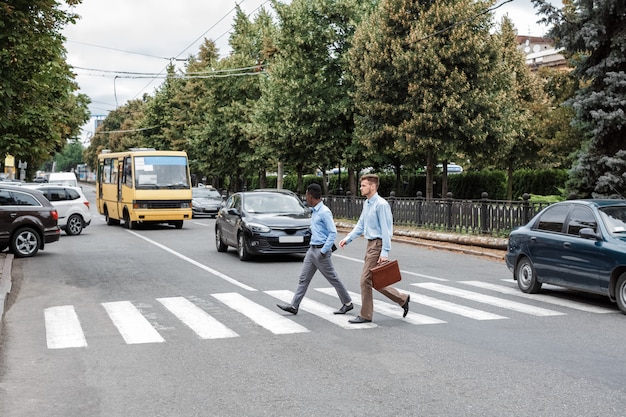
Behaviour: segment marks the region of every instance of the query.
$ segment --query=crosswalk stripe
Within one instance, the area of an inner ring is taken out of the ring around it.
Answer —
[[[403,310],[397,304],[393,304],[374,299],[374,309],[376,313],[379,313],[390,317],[402,319]],[[424,315],[411,312],[402,320],[417,325],[430,324],[437,324],[446,323],[445,321]],[[316,288],[315,290],[331,296],[337,297],[336,291],[331,287],[326,288]],[[357,304],[354,300],[359,300],[361,299],[360,295],[350,291],[349,293],[354,303]]]
[[[307,332],[309,330],[278,313],[273,311],[250,300],[237,293],[222,293],[220,294],[212,294],[212,296],[236,311],[244,315],[263,327],[275,334],[286,334]]]
[[[304,297],[298,309],[315,315],[336,325],[346,329],[363,329],[377,327],[376,323],[371,323],[353,324],[348,322],[348,316],[344,315],[337,315],[333,314],[334,309],[326,305]],[[291,302],[294,294],[292,291],[280,290],[264,292],[286,303]]]
[[[102,304],[112,321],[124,339],[128,344],[157,343],[161,343],[165,341],[161,336],[152,326],[146,318],[128,301],[119,301],[117,302],[107,302]]]
[[[169,298],[157,298],[158,303],[159,302],[187,326],[192,330],[202,339],[212,339],[238,337],[239,335],[208,314],[208,313],[197,306],[190,301],[183,297],[171,297]]]
[[[65,306],[57,306],[44,309],[44,315],[46,331],[47,347],[50,349],[58,349],[78,347],[86,347],[87,343],[80,323],[74,307],[70,305]]]
[[[472,286],[497,292],[504,294],[511,295],[527,299],[539,300],[545,303],[561,306],[582,311],[601,314],[612,313],[616,313],[618,312],[614,309],[590,305],[586,305],[582,303],[570,300],[563,299],[545,294],[530,294],[524,293],[517,289],[479,281],[461,281],[461,283]]]
[[[499,315],[473,308],[449,302],[413,292],[409,292],[411,298],[411,302],[415,302],[420,305],[423,305],[451,313],[477,320],[489,320],[508,319],[508,317]]]
[[[410,285],[458,297],[481,303],[487,304],[527,314],[538,316],[548,316],[565,315],[565,313],[560,312],[517,302],[503,299],[470,291],[434,283],[414,283]]]

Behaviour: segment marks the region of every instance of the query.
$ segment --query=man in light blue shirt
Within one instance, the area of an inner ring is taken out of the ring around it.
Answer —
[[[379,177],[374,174],[367,174],[360,177],[360,193],[367,198],[363,205],[363,209],[357,224],[347,236],[338,244],[343,247],[362,234],[368,241],[363,268],[360,281],[362,302],[360,315],[348,321],[352,323],[367,323],[372,321],[373,313],[373,290],[371,268],[388,260],[389,253],[391,249],[391,237],[393,233],[393,222],[391,209],[387,201],[378,195]],[[408,315],[410,296],[399,291],[391,286],[387,286],[378,291],[401,306],[403,310],[403,317]]]
[[[324,205],[321,199],[321,187],[315,183],[308,186],[306,192],[306,199],[308,204],[312,209],[310,247],[305,256],[301,273],[299,279],[299,284],[293,297],[291,304],[276,304],[279,308],[295,315],[298,311],[301,302],[316,271],[319,270],[337,292],[338,296],[343,304],[334,314],[344,314],[353,309],[352,300],[346,288],[337,275],[331,260],[331,256],[335,246],[334,241],[337,233],[332,213],[329,208]]]

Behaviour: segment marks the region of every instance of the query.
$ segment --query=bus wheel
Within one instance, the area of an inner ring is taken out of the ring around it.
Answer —
[[[130,220],[130,216],[128,212],[128,211],[125,210],[124,213],[124,227],[128,229],[135,229],[136,227],[136,222]]]
[[[181,220],[179,221],[177,221],[173,222],[174,225],[176,229],[182,229],[183,225],[183,221]]]
[[[105,214],[106,224],[109,225],[115,225],[119,224],[119,221],[115,219],[110,218],[108,211],[108,210],[105,206],[104,212],[105,210]]]

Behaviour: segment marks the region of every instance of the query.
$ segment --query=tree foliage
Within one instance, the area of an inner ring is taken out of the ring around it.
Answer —
[[[615,189],[626,190],[626,148],[624,140],[626,129],[626,30],[626,3],[622,0],[579,0],[565,3],[563,9],[557,9],[545,0],[532,0],[535,5],[545,17],[545,21],[553,25],[550,34],[574,64],[574,74],[581,82],[581,87],[570,102],[575,111],[574,123],[587,133],[588,142],[573,169],[570,185],[579,195],[583,196],[612,194]]]
[[[81,127],[89,118],[87,107],[89,100],[84,94],[73,94],[78,90],[71,68],[65,61],[64,37],[60,34],[65,25],[74,23],[77,16],[70,12],[64,11],[59,3],[45,0],[23,1],[0,2],[0,5],[0,106],[0,155],[12,154],[18,160],[28,161],[30,166],[36,166],[49,159],[50,155],[62,150],[68,139],[77,136]],[[65,0],[68,6],[79,4],[80,0]]]

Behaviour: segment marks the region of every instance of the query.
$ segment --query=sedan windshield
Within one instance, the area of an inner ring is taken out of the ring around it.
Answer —
[[[604,207],[599,209],[603,221],[606,226],[607,230],[612,234],[619,234],[626,233],[626,206],[613,206],[609,207]]]
[[[305,208],[297,198],[289,195],[275,194],[261,194],[257,195],[250,195],[246,197],[245,202],[244,209],[249,212],[267,214],[281,214],[285,213],[294,214],[300,214],[305,212]]]
[[[204,198],[221,199],[221,195],[218,191],[214,189],[202,188],[194,188],[192,192],[193,198]]]

